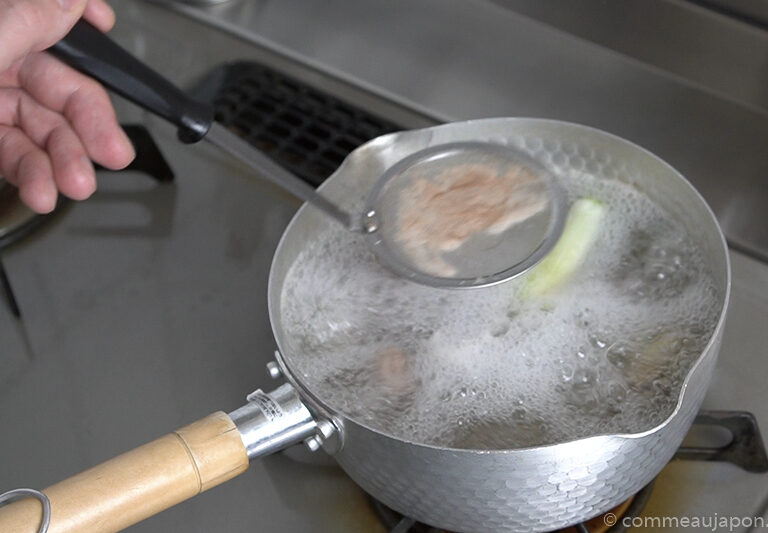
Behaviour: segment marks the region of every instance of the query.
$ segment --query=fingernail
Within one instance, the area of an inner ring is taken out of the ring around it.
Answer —
[[[125,131],[120,127],[120,133],[122,134],[123,140],[125,144],[129,150],[129,155],[131,162],[136,156],[136,151],[132,141]]]
[[[72,198],[78,200],[82,200],[87,198],[96,190],[96,182],[93,163],[87,156],[82,156],[80,159],[82,170],[77,180],[70,189],[69,193]]]
[[[83,177],[89,177],[92,181],[95,171],[93,163],[88,156],[82,156],[80,160],[81,164],[81,170]]]

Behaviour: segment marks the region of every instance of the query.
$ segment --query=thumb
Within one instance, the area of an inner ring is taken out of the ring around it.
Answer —
[[[0,0],[0,73],[9,68],[14,62],[30,53],[44,50],[65,36],[82,15],[89,0]]]

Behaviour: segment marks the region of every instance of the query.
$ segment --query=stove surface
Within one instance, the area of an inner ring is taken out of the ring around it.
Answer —
[[[118,100],[120,120],[146,124],[177,175],[174,183],[157,183],[136,172],[100,175],[100,190],[90,201],[69,205],[37,234],[3,251],[3,260],[23,312],[24,322],[17,321],[5,305],[0,304],[0,491],[22,486],[43,487],[212,412],[237,408],[252,389],[270,386],[265,367],[275,349],[267,313],[267,277],[273,251],[298,202],[207,145],[181,146],[172,128]],[[131,528],[132,532],[384,532],[364,493],[328,458],[299,448],[254,462],[246,474]],[[119,23],[114,37],[180,84],[188,87],[217,64],[237,59],[264,61],[291,75],[302,78],[409,128],[430,124],[427,114],[402,108],[279,52],[279,47],[260,47],[200,24],[167,9],[142,2],[116,3]],[[734,250],[731,308],[720,358],[703,408],[753,411],[764,433],[768,430],[765,378],[768,373],[768,266]],[[658,478],[645,514],[649,516],[752,516],[766,513],[768,476],[748,473],[726,463],[672,462]],[[460,93],[436,95],[423,88],[408,96],[422,109],[434,108],[436,117],[527,113],[525,109],[499,109],[494,100],[463,105]],[[498,9],[487,7],[486,17],[498,14]],[[271,2],[253,2],[266,10]]]

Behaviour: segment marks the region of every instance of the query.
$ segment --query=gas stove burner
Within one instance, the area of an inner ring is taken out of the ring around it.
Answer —
[[[631,523],[631,519],[638,516],[646,506],[652,492],[653,482],[651,482],[633,496],[605,513],[581,523],[558,530],[557,533],[622,533],[628,530],[622,523]],[[376,514],[390,533],[450,533],[450,532],[424,524],[403,515],[393,510],[374,498],[370,498],[371,504]]]

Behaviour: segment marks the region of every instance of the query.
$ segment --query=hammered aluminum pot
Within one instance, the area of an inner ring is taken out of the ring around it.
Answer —
[[[45,505],[26,499],[0,508],[0,532],[100,533],[118,531],[246,471],[249,460],[304,442],[312,450],[323,447],[362,488],[390,507],[417,520],[448,530],[467,533],[548,531],[599,515],[626,499],[651,481],[672,457],[692,423],[707,389],[721,342],[730,288],[730,267],[725,241],[713,213],[695,189],[674,169],[644,149],[600,130],[557,121],[517,118],[502,118],[471,121],[387,135],[373,140],[353,151],[321,188],[321,193],[356,213],[373,181],[395,162],[425,147],[456,141],[486,141],[517,146],[562,176],[584,171],[606,180],[621,180],[634,185],[675,214],[702,246],[701,254],[713,275],[720,307],[720,318],[709,342],[684,379],[675,408],[663,422],[640,433],[601,435],[539,447],[491,451],[441,448],[397,439],[354,421],[325,403],[292,369],[291,358],[294,347],[281,322],[280,300],[285,276],[297,255],[327,222],[316,208],[304,204],[288,226],[276,251],[269,279],[270,318],[279,350],[269,372],[288,381],[269,393],[258,390],[249,395],[247,404],[229,414],[216,413],[37,493]],[[149,72],[140,91],[123,90],[123,94],[179,125],[185,141],[198,141],[210,128],[210,112],[196,102],[178,106],[172,101],[185,96],[164,80],[157,91],[158,74]],[[64,53],[85,71],[100,63],[117,88],[121,82],[136,85],[136,72],[146,69],[95,31],[85,40]],[[162,109],[141,100],[150,93]],[[94,63],[92,55],[113,48]],[[50,525],[45,520],[47,504],[50,508]],[[118,52],[123,54],[116,63],[113,56]]]
[[[599,515],[630,497],[651,481],[674,455],[693,421],[707,389],[721,343],[730,287],[730,267],[726,244],[715,217],[701,196],[677,171],[651,153],[627,141],[593,128],[556,121],[519,118],[499,118],[449,124],[428,129],[393,134],[374,140],[356,150],[321,188],[323,194],[354,206],[372,180],[393,163],[412,152],[444,142],[483,140],[513,145],[528,152],[561,175],[584,169],[603,179],[617,179],[632,183],[679,217],[689,231],[699,239],[719,292],[721,314],[712,338],[684,380],[675,409],[664,422],[641,433],[602,435],[546,446],[500,451],[473,451],[427,446],[396,439],[336,414],[343,419],[344,447],[334,456],[340,465],[363,489],[393,509],[428,524],[456,532],[506,531],[513,532],[548,531]],[[291,341],[280,326],[280,296],[284,277],[294,258],[322,225],[321,214],[307,205],[300,210],[283,235],[274,258],[269,287],[270,317],[286,371],[308,402],[323,404],[290,368]]]

